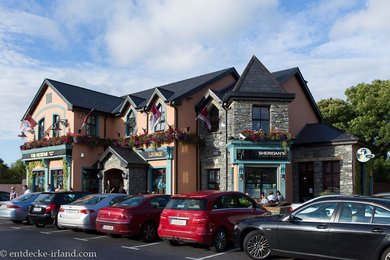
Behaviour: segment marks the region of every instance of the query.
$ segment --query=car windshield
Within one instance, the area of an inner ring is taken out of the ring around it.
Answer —
[[[166,206],[167,209],[184,210],[189,210],[196,211],[205,210],[206,206],[206,200],[204,199],[183,198],[182,198],[171,198]]]
[[[141,202],[145,200],[145,198],[143,197],[129,197],[120,202],[115,204],[115,206],[123,206],[130,207],[139,205]]]
[[[105,199],[106,196],[87,195],[71,203],[73,205],[95,205],[104,199]]]
[[[55,195],[54,193],[43,193],[42,195],[41,193],[35,201],[38,202],[51,202],[53,199]]]
[[[36,196],[37,195],[30,193],[26,193],[28,194],[24,194],[18,197],[17,197],[11,201],[17,202],[20,202],[25,201],[31,198]]]

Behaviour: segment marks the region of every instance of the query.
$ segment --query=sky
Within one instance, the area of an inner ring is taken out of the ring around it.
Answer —
[[[390,1],[386,0],[198,0],[132,0],[46,0],[0,0],[0,158],[9,166],[21,157],[19,146],[25,141],[16,136],[20,133],[19,127],[23,116],[45,78],[52,79],[119,96],[215,71],[233,67],[241,74],[253,54],[272,72],[298,66],[315,100],[330,98],[345,99],[344,90],[363,82],[370,83],[375,79],[390,80]]]

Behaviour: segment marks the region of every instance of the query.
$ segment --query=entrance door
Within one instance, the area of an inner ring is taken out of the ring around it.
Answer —
[[[165,194],[166,186],[166,169],[164,168],[160,169],[153,169],[152,172],[152,193],[154,193]]]
[[[99,191],[99,180],[97,176],[98,171],[94,169],[84,169],[83,171],[82,190],[83,191],[95,193],[98,193]]]
[[[313,198],[314,198],[314,163],[312,162],[305,162],[303,163],[299,163],[299,201],[302,202],[309,200]]]
[[[45,188],[44,185],[45,181],[44,176],[44,171],[35,171],[33,172],[32,187],[32,191],[37,192],[43,192]]]
[[[277,167],[245,167],[245,192],[251,197],[255,199],[260,199],[260,195],[263,191],[267,195],[271,190],[276,194],[277,186]]]

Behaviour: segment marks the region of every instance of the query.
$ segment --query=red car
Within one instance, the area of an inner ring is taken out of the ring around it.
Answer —
[[[158,228],[158,235],[163,239],[169,241],[171,245],[176,245],[180,242],[193,242],[203,244],[210,246],[213,251],[221,252],[225,250],[228,242],[232,240],[233,228],[240,220],[263,215],[270,215],[270,212],[263,208],[248,196],[240,192],[228,191],[203,191],[189,194],[180,194],[172,196],[162,213],[160,217],[160,224]]]
[[[113,237],[118,237],[122,235],[133,236],[139,236],[142,241],[149,242],[154,241],[157,237],[157,228],[159,224],[160,215],[168,201],[170,196],[168,195],[157,195],[146,194],[142,195],[134,195],[128,196],[118,203],[113,205],[113,206],[101,208],[98,213],[96,221],[96,230],[100,232],[105,233]]]

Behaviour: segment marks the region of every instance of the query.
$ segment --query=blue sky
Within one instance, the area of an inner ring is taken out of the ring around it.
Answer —
[[[369,83],[376,79],[390,79],[390,19],[388,15],[390,1],[384,0],[215,0],[184,1],[180,0],[116,1],[96,0],[24,1],[2,0],[0,6],[0,157],[9,165],[20,157],[19,145],[24,141],[17,137],[21,118],[25,112],[44,79],[49,78],[116,95],[122,95],[229,67],[235,67],[240,74],[253,54],[257,56],[270,71],[299,67],[316,101],[329,97],[345,99],[344,89],[362,82]]]

